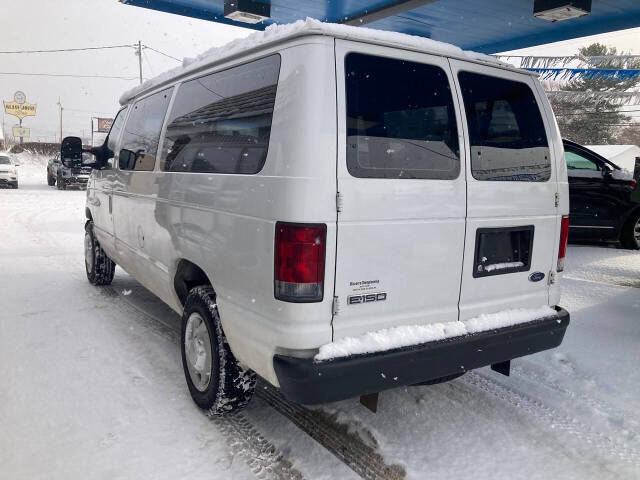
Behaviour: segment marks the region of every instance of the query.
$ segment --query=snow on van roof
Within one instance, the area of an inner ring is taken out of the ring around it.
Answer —
[[[290,24],[280,25],[270,25],[263,31],[254,33],[245,38],[234,40],[220,47],[209,49],[195,58],[185,58],[180,66],[165,72],[125,92],[120,98],[120,102],[123,106],[136,96],[179,77],[242,53],[296,37],[308,35],[324,35],[339,38],[379,44],[479,62],[532,74],[516,68],[491,56],[471,51],[465,51],[454,45],[422,37],[400,33],[346,25],[327,23],[314,19],[308,18]]]

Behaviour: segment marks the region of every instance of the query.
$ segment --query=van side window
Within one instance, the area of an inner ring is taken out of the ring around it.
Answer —
[[[160,134],[171,95],[172,87],[138,101],[133,107],[125,126],[119,158],[119,168],[123,170],[150,171],[154,169]]]
[[[458,76],[462,92],[468,125],[471,150],[471,168],[473,177],[477,180],[504,181],[520,181],[541,182],[549,180],[551,171],[550,154],[541,113],[531,89],[524,83],[486,75],[469,72],[459,72]]]
[[[106,147],[106,154],[105,158],[106,162],[105,169],[112,169],[118,139],[122,130],[122,129],[126,115],[126,108],[123,108],[117,113],[107,138]]]
[[[280,55],[274,55],[187,82],[180,86],[173,105],[166,131],[160,167],[164,171],[238,174],[255,174],[261,170],[265,162],[268,150],[280,65]]]
[[[408,61],[350,52],[345,58],[347,127],[347,167],[351,175],[362,178],[386,178],[455,179],[459,174],[460,168],[458,135],[453,100],[447,75],[441,67]]]

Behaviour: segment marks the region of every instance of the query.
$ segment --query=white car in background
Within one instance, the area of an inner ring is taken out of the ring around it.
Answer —
[[[10,186],[16,189],[18,188],[18,173],[17,166],[19,165],[12,161],[9,155],[0,153],[0,186]]]

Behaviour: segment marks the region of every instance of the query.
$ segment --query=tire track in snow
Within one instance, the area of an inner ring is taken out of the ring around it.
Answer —
[[[221,416],[207,415],[218,428],[227,441],[234,455],[239,453],[258,479],[289,480],[303,480],[303,475],[296,469],[292,465],[274,445],[263,437],[241,412]]]
[[[607,403],[604,403],[590,395],[576,391],[571,390],[539,373],[535,367],[521,360],[517,366],[512,366],[511,371],[516,376],[526,381],[532,382],[564,395],[572,400],[577,400],[581,402],[593,411],[603,414],[608,418],[623,419],[626,417],[626,413]],[[594,382],[597,380],[587,376],[576,372],[574,374],[576,379],[587,382]],[[632,436],[636,436],[637,432],[628,426],[625,426]]]
[[[367,435],[374,446],[367,445],[357,433],[349,431],[348,426],[337,422],[334,417],[321,410],[310,410],[298,404],[286,400],[275,388],[261,380],[256,387],[256,395],[296,425],[364,479],[373,480],[400,480],[405,478],[406,473],[404,467],[397,464],[387,465],[381,455],[375,447],[377,443],[372,434],[366,430]]]
[[[640,467],[640,454],[636,451],[619,441],[594,430],[577,419],[558,412],[540,401],[501,384],[483,374],[471,371],[459,380],[489,393],[519,409],[523,410],[534,418],[545,421],[553,429],[562,431],[578,439],[581,443],[589,446],[597,452],[603,453],[605,457],[619,459],[636,467]]]

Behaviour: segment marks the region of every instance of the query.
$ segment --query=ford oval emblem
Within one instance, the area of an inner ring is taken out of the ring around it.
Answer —
[[[543,272],[534,272],[530,274],[528,278],[530,282],[538,282],[544,279],[545,275]]]

